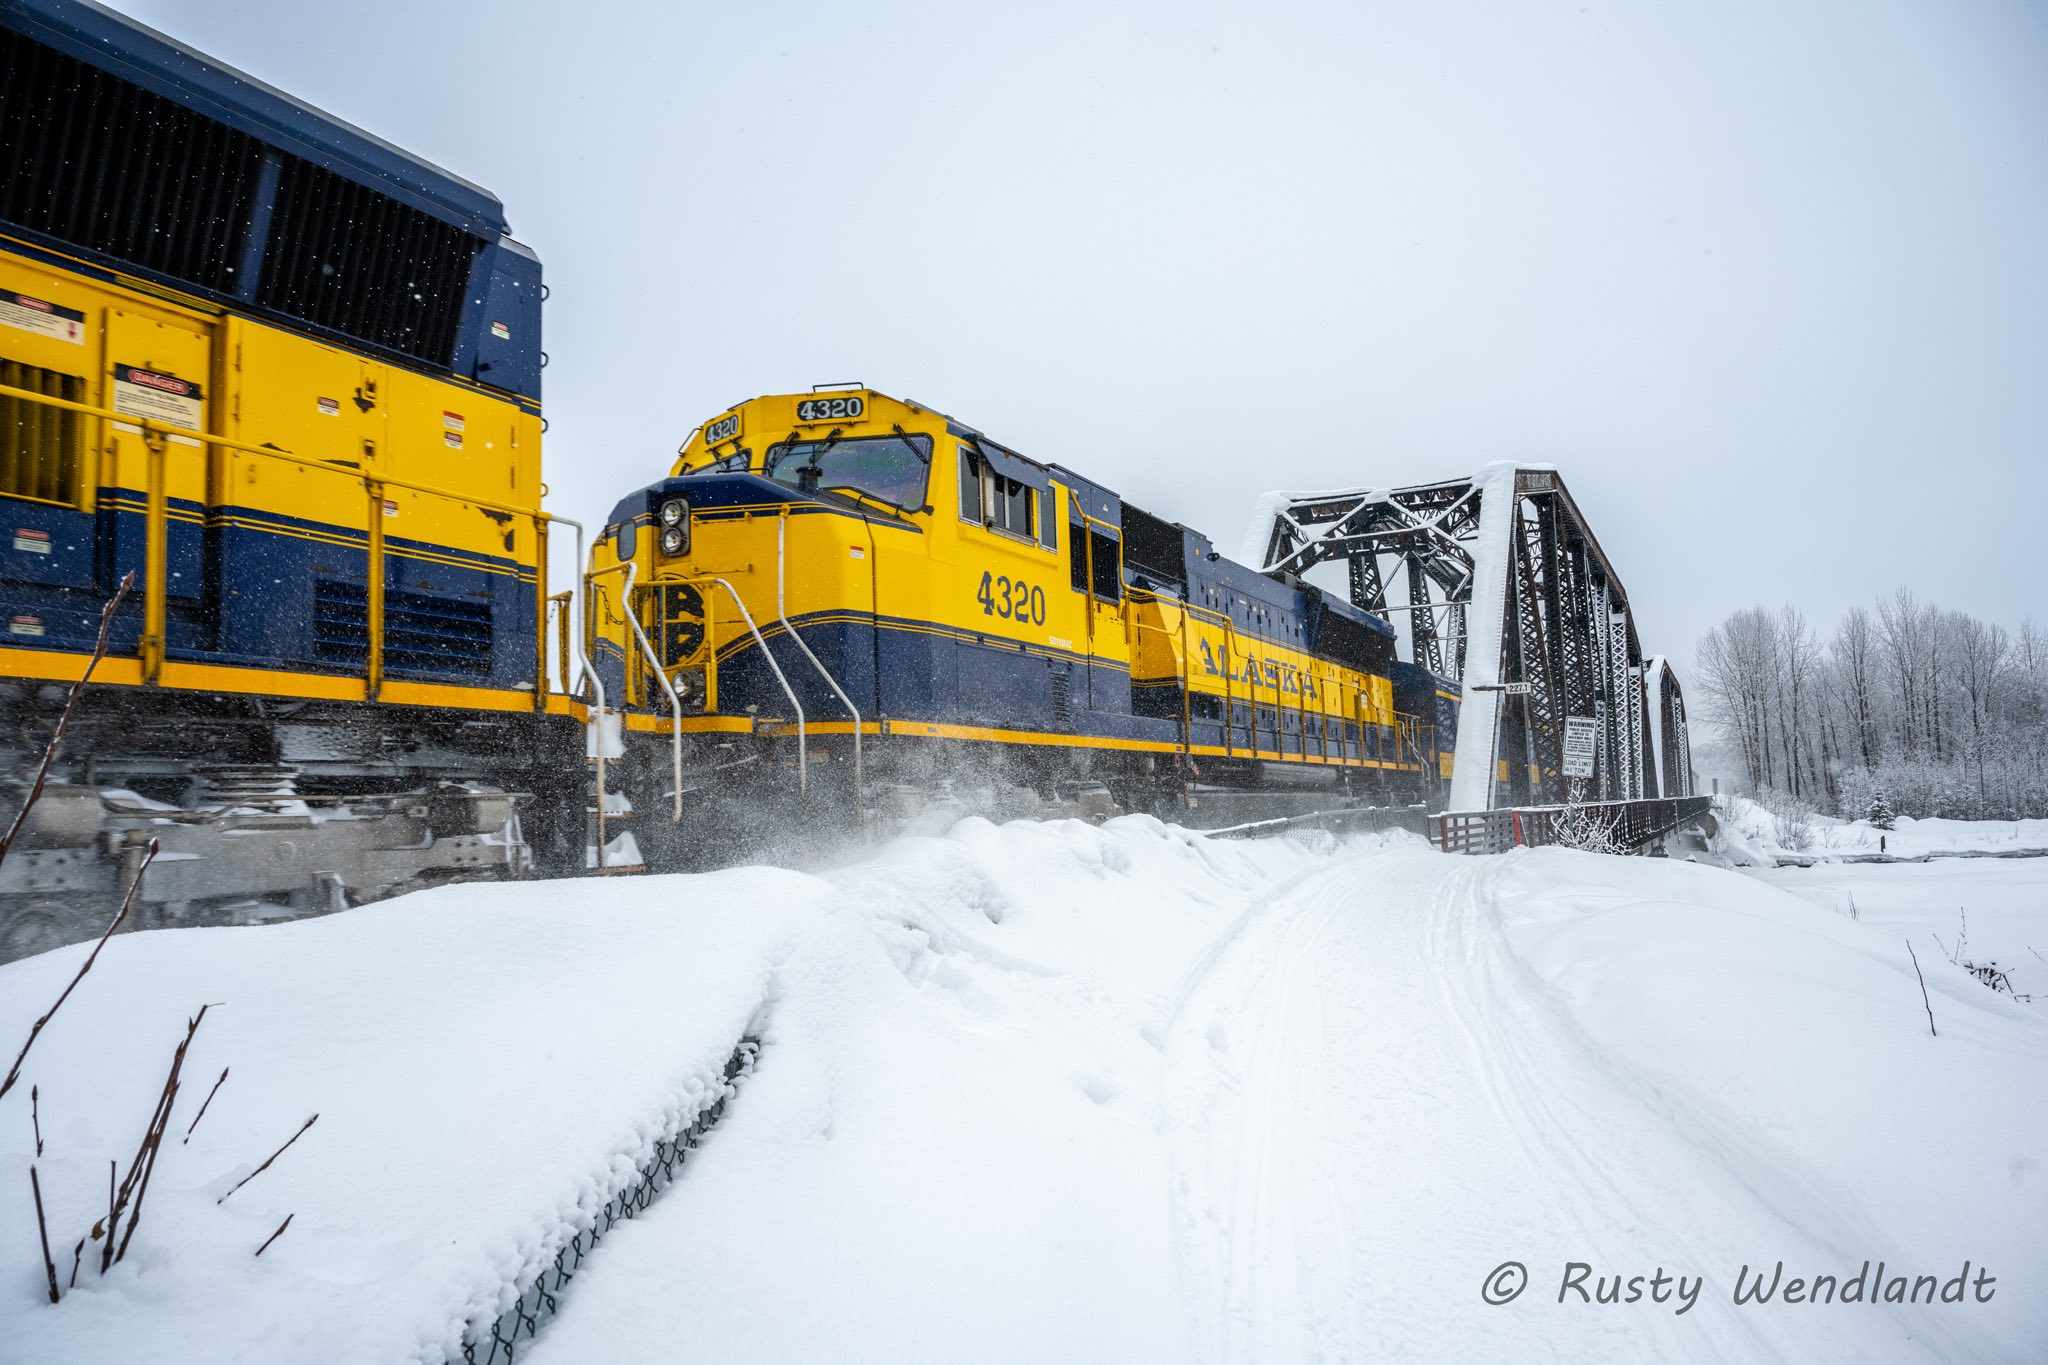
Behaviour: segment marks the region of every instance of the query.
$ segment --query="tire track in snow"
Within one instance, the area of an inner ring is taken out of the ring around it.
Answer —
[[[1192,966],[1177,991],[1164,1034],[1166,1077],[1164,1105],[1183,1287],[1194,1326],[1194,1354],[1199,1360],[1220,1360],[1231,1326],[1249,1316],[1239,1288],[1248,1269],[1249,1241],[1267,1193],[1257,1180],[1263,1170],[1262,1129],[1245,1133],[1247,1108],[1265,1101],[1249,1084],[1260,1068],[1228,1064],[1239,1036],[1249,1037],[1255,1053],[1271,1050],[1255,1002],[1264,989],[1293,914],[1287,899],[1315,872],[1304,872],[1253,903]]]
[[[1381,1358],[1806,1360],[1911,1356],[1928,1350],[1883,1317],[1788,1316],[1732,1307],[1727,1294],[1737,1264],[1830,1255],[1727,1167],[1734,1146],[1703,1146],[1573,1022],[1563,1003],[1512,954],[1495,900],[1498,862],[1395,849],[1350,857],[1282,887],[1224,936],[1187,981],[1167,1037],[1166,1115],[1182,1264],[1198,1359],[1221,1362]],[[1599,1306],[1557,1301],[1565,1261],[1589,1261],[1599,1276],[1681,1272],[1708,1277],[1697,1305],[1681,1319],[1673,1303]],[[1521,1301],[1498,1309],[1479,1302],[1482,1277],[1508,1258],[1526,1262],[1533,1282]]]
[[[1865,1218],[1835,1207],[1820,1183],[1785,1168],[1740,1128],[1680,1105],[1585,1031],[1558,993],[1513,953],[1502,921],[1499,890],[1504,860],[1489,857],[1446,888],[1431,918],[1429,950],[1439,964],[1443,995],[1478,1060],[1477,1071],[1504,1132],[1514,1135],[1531,1164],[1553,1174],[1543,1187],[1562,1218],[1574,1226],[1597,1273],[1661,1264],[1708,1276],[1698,1305],[1683,1323],[1667,1318],[1654,1322],[1663,1358],[1801,1362],[1820,1359],[1957,1359],[1972,1353],[1940,1320],[1790,1317],[1735,1307],[1728,1298],[1736,1268],[1783,1258],[1789,1266],[1853,1267],[1870,1248],[1886,1245]]]

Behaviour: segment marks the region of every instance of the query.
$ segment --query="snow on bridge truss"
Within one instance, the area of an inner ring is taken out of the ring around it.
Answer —
[[[1693,787],[1683,695],[1667,661],[1643,654],[1626,591],[1555,468],[1499,463],[1468,477],[1401,488],[1267,494],[1246,540],[1246,557],[1271,572],[1301,574],[1326,561],[1347,564],[1351,602],[1394,622],[1406,617],[1407,657],[1465,688],[1449,803],[1457,811],[1587,800],[1616,801],[1691,795]]]

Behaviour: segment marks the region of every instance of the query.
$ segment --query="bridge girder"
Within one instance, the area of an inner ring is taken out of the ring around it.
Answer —
[[[1274,495],[1266,500],[1251,543],[1265,545],[1265,570],[1302,574],[1322,563],[1344,561],[1353,604],[1392,621],[1405,615],[1408,658],[1460,683],[1465,692],[1448,803],[1452,809],[1475,810],[1587,800],[1608,801],[1690,796],[1692,783],[1682,692],[1667,661],[1646,662],[1626,591],[1555,468],[1496,463],[1468,477],[1399,488]],[[1565,777],[1565,721],[1578,716],[1592,722],[1598,739],[1592,777]],[[1398,579],[1404,601],[1388,601]]]

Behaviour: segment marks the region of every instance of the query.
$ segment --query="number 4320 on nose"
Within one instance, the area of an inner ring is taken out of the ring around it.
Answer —
[[[1043,589],[1020,580],[985,572],[981,578],[977,598],[985,614],[1043,626],[1046,619],[1046,597]]]

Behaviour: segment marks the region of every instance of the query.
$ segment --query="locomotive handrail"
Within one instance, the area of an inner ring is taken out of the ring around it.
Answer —
[[[522,507],[409,480],[354,470],[330,460],[299,456],[283,450],[248,443],[135,415],[0,384],[0,396],[46,404],[136,427],[145,433],[230,448],[237,451],[362,480],[376,479],[388,487],[396,487],[466,503],[512,515],[573,524],[569,518],[532,507]]]
[[[864,829],[866,824],[862,748],[862,718],[850,697],[817,657],[788,618],[785,605],[786,551],[786,531],[789,508],[785,503],[778,515],[777,558],[777,612],[779,622],[851,715],[856,785],[856,800]]]
[[[0,383],[0,396],[84,414],[137,430],[144,438],[148,467],[145,520],[143,628],[138,646],[145,682],[158,682],[164,660],[167,610],[167,493],[164,467],[170,440],[212,446],[356,480],[367,496],[366,634],[365,699],[377,700],[383,676],[383,491],[397,488],[533,521],[536,534],[536,672],[533,701],[537,711],[546,708],[546,635],[547,525],[556,521],[576,529],[578,564],[584,551],[582,523],[535,507],[523,507],[284,451]],[[578,658],[586,674],[592,676],[587,659]]]
[[[1178,638],[1181,644],[1181,656],[1179,664],[1183,677],[1190,677],[1187,660],[1186,639],[1186,614],[1182,613],[1179,632],[1169,630],[1162,626],[1151,624],[1134,616],[1131,622],[1140,633],[1149,630],[1170,640]],[[1180,755],[1184,771],[1190,757],[1191,737],[1190,687],[1183,684],[1179,689],[1182,694]],[[1176,599],[1164,598],[1155,593],[1145,593],[1156,603],[1176,602]],[[1138,594],[1134,591],[1131,596],[1135,599]]]
[[[1163,599],[1154,591],[1134,588],[1127,596],[1145,595],[1156,601],[1174,600],[1188,613],[1212,618],[1211,624],[1220,626],[1224,634],[1225,666],[1221,671],[1223,679],[1225,708],[1223,731],[1224,746],[1226,757],[1232,756],[1234,748],[1234,704],[1233,673],[1230,664],[1236,636],[1233,620],[1225,613],[1182,599]],[[1254,681],[1250,704],[1254,710],[1250,725],[1252,756],[1256,759],[1258,751],[1256,708],[1256,685]],[[1243,656],[1249,665],[1252,656],[1247,652]]]
[[[1211,625],[1220,626],[1225,635],[1226,659],[1242,657],[1248,666],[1257,661],[1248,649],[1240,654],[1235,653],[1237,638],[1234,622],[1227,613],[1182,599],[1164,597],[1147,589],[1132,589],[1128,595],[1133,597],[1144,596],[1158,602],[1172,602],[1183,607],[1187,613],[1208,618]],[[1249,703],[1253,708],[1251,753],[1255,759],[1259,751],[1257,714],[1258,671],[1248,667]],[[1404,737],[1413,749],[1417,742],[1414,734],[1404,734],[1401,718],[1406,717],[1419,726],[1419,718],[1400,712],[1392,712],[1396,719],[1397,744]],[[1223,669],[1226,710],[1232,705],[1232,669],[1227,666]],[[1227,715],[1224,729],[1226,753],[1232,746],[1232,726]],[[1418,766],[1426,771],[1428,765],[1418,748],[1415,755]],[[1306,715],[1306,700],[1297,701],[1297,715]],[[1285,754],[1284,746],[1276,732],[1275,753]],[[1281,696],[1276,683],[1276,715],[1281,703]],[[1363,766],[1366,761],[1362,754],[1357,764]],[[1302,746],[1303,756],[1307,753],[1305,737]],[[1361,751],[1364,724],[1361,720]],[[1349,764],[1353,760],[1341,759],[1340,763]],[[1327,757],[1327,737],[1325,737],[1325,757]],[[1361,696],[1363,690],[1353,689]]]
[[[637,567],[636,561],[628,560],[585,574],[586,591],[595,594],[595,579],[623,569],[625,579],[621,592],[621,613],[641,648],[643,655],[670,701],[671,710],[672,784],[672,823],[680,823],[682,815],[682,706],[680,698],[638,620],[632,599]]]
[[[1094,641],[1095,633],[1095,615],[1100,600],[1095,589],[1094,538],[1088,527],[1098,525],[1116,532],[1117,542],[1121,547],[1121,527],[1093,517],[1088,513],[1070,488],[1069,493],[1070,507],[1083,523],[1082,535],[1085,581],[1083,592],[1086,599],[1084,621],[1087,654],[1091,660],[1095,657]],[[1130,594],[1119,581],[1120,597],[1127,600]]]
[[[734,603],[754,640],[793,708],[796,718],[798,745],[799,789],[807,794],[807,753],[806,720],[800,701],[774,657],[740,594],[726,578],[714,575],[701,575],[679,580],[685,584],[708,582],[724,587]],[[707,673],[707,694],[715,682],[716,656],[714,651],[708,656],[710,661]]]
[[[1186,623],[1191,616],[1200,615],[1212,618],[1211,624],[1220,625],[1226,636],[1226,655],[1235,636],[1234,625],[1228,617],[1209,608],[1147,589],[1132,588],[1127,594],[1132,600],[1146,599],[1162,606],[1171,605],[1182,609],[1181,628],[1177,633],[1141,620],[1132,621],[1140,632],[1148,630],[1171,639],[1180,638],[1183,668],[1187,667]],[[1360,754],[1355,759],[1342,750],[1348,747],[1348,741],[1340,739],[1336,765],[1343,767],[1366,767],[1361,727]],[[1188,713],[1187,688],[1183,688],[1183,752],[1184,758],[1191,743],[1191,721]],[[1328,733],[1322,735],[1320,757],[1326,761],[1331,758]],[[1230,669],[1223,670],[1226,706],[1230,701]],[[1305,698],[1297,701],[1298,718],[1308,715]],[[1230,720],[1225,720],[1225,748],[1230,748]],[[1256,715],[1254,716],[1252,754],[1257,755]],[[1303,758],[1309,757],[1304,731],[1300,751]],[[1285,749],[1276,735],[1276,752],[1284,757]],[[1250,664],[1254,657],[1248,652],[1242,656]],[[1327,717],[1330,713],[1318,710],[1318,717]],[[1256,707],[1256,687],[1255,683],[1252,704]],[[1340,712],[1336,718],[1343,723],[1344,715]]]
[[[559,678],[562,694],[567,695],[573,691],[569,672],[571,653],[570,641],[572,632],[571,609],[575,595],[571,589],[543,598],[547,606],[559,608],[554,614],[557,633],[557,646],[561,671]]]

